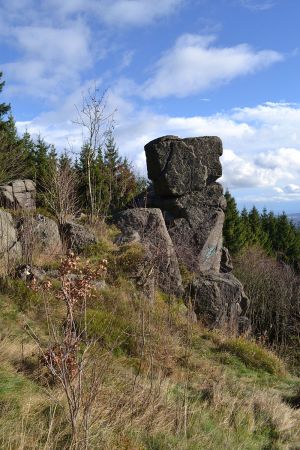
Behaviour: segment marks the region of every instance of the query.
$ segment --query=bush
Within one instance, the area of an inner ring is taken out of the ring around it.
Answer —
[[[238,278],[243,283],[245,291],[250,300],[250,305],[247,314],[251,321],[254,336],[263,338],[267,343],[283,350],[289,347],[293,347],[295,338],[299,338],[300,322],[300,287],[299,276],[296,275],[291,267],[283,263],[279,263],[273,258],[266,255],[264,251],[258,248],[250,248],[239,255],[235,261],[235,274]]]
[[[259,345],[254,342],[240,337],[241,338],[234,338],[228,339],[222,342],[220,346],[220,350],[228,351],[236,356],[248,367],[256,369],[260,369],[265,371],[273,375],[281,376],[285,374],[285,368],[283,363],[276,355]]]

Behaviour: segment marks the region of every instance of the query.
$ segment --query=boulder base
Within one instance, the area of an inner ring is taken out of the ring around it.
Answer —
[[[140,242],[145,249],[146,257],[148,262],[149,270],[153,267],[154,276],[157,283],[161,289],[168,293],[179,295],[183,295],[183,290],[181,277],[177,258],[172,241],[166,227],[162,212],[158,209],[133,208],[124,211],[117,216],[116,223],[122,233],[119,239],[119,243],[136,242]]]
[[[244,315],[248,306],[248,299],[244,292],[242,284],[231,274],[206,273],[197,276],[188,287],[187,292],[196,313],[207,326],[212,327],[225,328],[231,331],[239,331],[239,317]]]

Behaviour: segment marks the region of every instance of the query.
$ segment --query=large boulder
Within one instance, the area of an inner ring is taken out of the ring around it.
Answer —
[[[23,260],[31,263],[32,258],[39,259],[54,257],[62,253],[62,243],[57,223],[54,220],[40,214],[35,215],[29,214],[31,215],[24,215],[18,219],[17,225],[19,238],[22,246]]]
[[[159,209],[133,208],[121,212],[116,218],[116,223],[122,234],[119,239],[119,243],[139,242],[144,246],[148,266],[150,271],[154,273],[154,278],[161,289],[168,293],[179,295],[183,294],[182,282],[178,262],[172,241],[168,232],[166,226],[162,213]]]
[[[207,326],[212,327],[224,328],[235,332],[239,331],[239,323],[240,317],[244,317],[248,307],[248,299],[244,292],[242,284],[231,274],[219,274],[210,272],[201,274],[196,277],[188,287],[187,292],[196,313]]]
[[[152,141],[145,146],[145,150],[147,159],[148,175],[154,184],[146,195],[137,199],[139,203],[145,202],[148,207],[156,207],[162,210],[167,226],[179,259],[189,270],[198,273],[205,271],[212,271],[219,272],[222,252],[222,233],[226,203],[221,185],[215,181],[222,175],[222,169],[219,158],[222,154],[222,141],[216,137],[205,137],[181,139],[175,136],[166,136]]]
[[[248,321],[244,314],[247,308],[248,300],[244,293],[242,284],[233,276],[229,273],[232,269],[232,263],[228,250],[223,247],[223,227],[225,215],[226,203],[222,186],[216,181],[222,174],[220,159],[222,152],[222,141],[217,137],[199,137],[182,139],[176,136],[165,136],[149,142],[145,147],[148,175],[152,184],[145,193],[136,198],[130,207],[142,207],[145,215],[157,208],[162,212],[165,223],[179,262],[189,270],[194,279],[186,290],[186,298],[191,299],[196,314],[208,325],[214,327],[223,327],[236,331],[240,330],[241,322],[245,325]],[[162,265],[159,269],[164,277],[167,266]]]
[[[64,223],[61,227],[61,233],[63,240],[67,247],[69,249],[73,251],[78,254],[83,252],[86,248],[92,245],[97,243],[97,239],[94,233],[86,227],[80,224],[71,221]]]
[[[36,190],[35,183],[31,180],[26,179],[24,180],[15,180],[9,183],[4,185],[0,185],[0,205],[6,208],[11,209],[35,209],[36,205]]]
[[[201,191],[208,184],[218,179],[222,174],[222,167],[219,158],[222,154],[222,141],[217,137],[210,137],[190,138],[182,139],[176,136],[164,136],[148,143],[145,147],[146,157],[147,161],[148,175],[153,182],[156,194],[160,196],[180,196],[187,193],[195,191]]]
[[[17,234],[13,219],[10,213],[0,209],[0,273],[5,273],[11,270],[17,261],[21,259],[22,253],[21,246],[18,241]]]

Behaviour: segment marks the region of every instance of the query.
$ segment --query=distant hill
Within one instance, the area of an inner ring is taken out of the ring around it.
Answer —
[[[291,221],[292,219],[292,221],[296,226],[300,228],[300,213],[292,213],[294,214],[289,214],[288,216]]]

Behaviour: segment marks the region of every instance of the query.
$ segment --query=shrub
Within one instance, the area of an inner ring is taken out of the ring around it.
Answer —
[[[220,344],[220,350],[228,351],[236,356],[248,367],[256,369],[260,369],[265,371],[271,374],[280,376],[284,375],[285,371],[284,365],[282,361],[274,354],[268,350],[259,345],[254,342],[240,337],[241,338],[233,338],[227,339]]]
[[[283,350],[289,347],[294,347],[294,340],[299,338],[300,296],[299,297],[300,287],[299,278],[290,267],[282,263],[278,263],[275,259],[266,255],[264,251],[258,248],[250,248],[238,256],[235,261],[235,274],[243,284],[247,295],[250,299],[250,305],[247,314],[251,321],[254,336],[263,338],[267,343]]]

